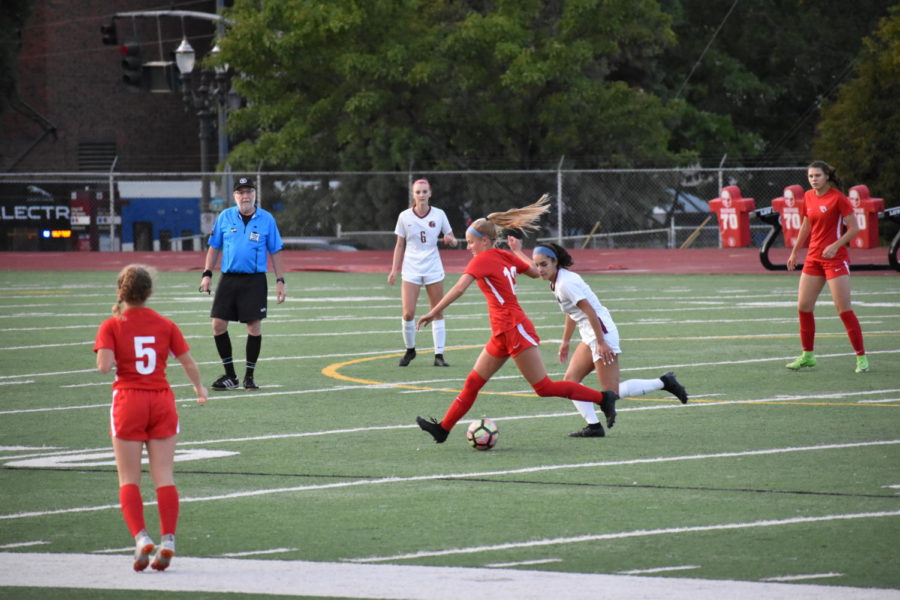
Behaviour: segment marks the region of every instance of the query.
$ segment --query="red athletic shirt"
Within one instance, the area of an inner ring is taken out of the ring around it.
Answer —
[[[849,200],[838,189],[831,188],[822,196],[817,196],[814,190],[805,191],[804,198],[806,215],[810,222],[809,247],[807,256],[820,259],[825,248],[839,239],[844,232],[843,217],[853,214],[854,210]],[[850,256],[846,244],[837,251],[832,260],[846,261]]]
[[[169,385],[165,375],[166,363],[169,356],[179,356],[190,349],[176,324],[151,309],[142,307],[126,309],[120,317],[112,317],[103,322],[98,331],[94,346],[95,353],[101,349],[111,349],[114,353],[116,365],[116,377],[112,389],[168,389]]]
[[[474,257],[466,267],[465,273],[473,276],[487,300],[492,331],[495,334],[505,332],[528,319],[518,303],[515,290],[517,273],[529,270],[530,265],[509,251],[493,248]]]

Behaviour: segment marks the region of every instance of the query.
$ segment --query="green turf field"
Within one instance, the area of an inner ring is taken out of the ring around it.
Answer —
[[[387,286],[384,275],[292,273],[285,304],[270,302],[256,378],[260,391],[212,392],[208,404],[197,404],[178,361],[170,361],[169,376],[179,402],[181,428],[176,478],[182,500],[176,561],[182,556],[477,567],[507,566],[537,570],[755,581],[780,580],[828,585],[900,589],[900,277],[853,276],[853,299],[869,352],[871,373],[855,374],[853,353],[826,289],[817,307],[817,368],[793,373],[783,367],[800,352],[796,318],[796,276],[586,276],[620,327],[622,378],[651,378],[673,369],[692,397],[686,407],[663,391],[620,401],[618,422],[604,439],[569,439],[584,424],[568,400],[536,398],[511,361],[484,389],[468,417],[491,417],[501,429],[499,444],[490,452],[475,452],[464,441],[465,420],[438,446],[414,424],[416,415],[442,417],[488,336],[485,300],[474,286],[447,311],[447,370],[431,366],[431,331],[419,332],[419,357],[401,370],[399,289]],[[123,574],[129,574],[131,539],[119,513],[116,476],[107,431],[111,376],[96,372],[92,341],[114,298],[115,272],[3,272],[0,286],[0,552],[109,553],[120,555]],[[197,294],[198,274],[162,272],[149,306],[178,322],[208,384],[221,373],[209,327],[209,296]],[[565,370],[555,359],[563,318],[545,282],[519,278],[519,297],[543,340],[542,353],[553,379]],[[151,597],[122,592],[19,589],[17,597]],[[242,325],[230,329],[241,376],[245,334]],[[148,527],[157,538],[156,505],[146,506]],[[145,502],[155,500],[148,474],[143,486]]]

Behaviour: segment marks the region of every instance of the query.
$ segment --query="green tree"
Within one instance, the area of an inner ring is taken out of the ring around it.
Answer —
[[[0,113],[6,109],[16,90],[16,66],[21,46],[21,38],[22,28],[30,15],[33,5],[33,0],[5,0],[0,7]]]
[[[741,164],[793,164],[808,162],[821,100],[831,98],[850,74],[864,36],[870,33],[896,0],[857,0],[850,4],[843,0],[780,0],[769,2],[736,2],[732,0],[661,0],[664,10],[671,15],[678,44],[667,49],[662,58],[663,78],[655,90],[663,99],[677,93],[690,105],[683,120],[676,125],[672,149],[691,148],[707,163],[717,161],[724,152]]]
[[[410,168],[530,168],[554,166],[563,155],[583,167],[658,164],[678,159],[669,149],[671,124],[683,107],[669,103],[616,75],[627,71],[652,71],[656,55],[675,42],[667,16],[654,0],[500,0],[493,2],[438,0],[310,0],[294,3],[259,0],[237,0],[228,14],[235,22],[222,46],[222,58],[244,76],[234,84],[249,105],[233,114],[230,124],[243,139],[229,157],[235,166],[293,169],[393,170]]]
[[[900,204],[897,192],[900,188],[900,99],[900,3],[891,10],[891,14],[883,19],[873,35],[866,38],[852,80],[842,86],[836,100],[827,104],[823,109],[814,147],[817,156],[836,166],[847,185],[864,182],[875,197],[883,197],[890,206]]]

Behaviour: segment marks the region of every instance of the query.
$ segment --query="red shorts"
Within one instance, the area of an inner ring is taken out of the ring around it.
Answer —
[[[515,327],[506,331],[493,335],[488,342],[485,349],[488,353],[497,358],[515,357],[523,351],[531,347],[538,346],[540,341],[532,323],[529,320],[519,324]]]
[[[172,437],[180,431],[174,395],[171,389],[161,390],[121,389],[114,391],[110,414],[111,420],[111,435],[124,440],[142,441]]]
[[[807,256],[803,265],[802,272],[809,275],[818,276],[823,276],[828,280],[845,275],[849,275],[849,264],[846,260],[842,260],[818,258],[811,258]]]

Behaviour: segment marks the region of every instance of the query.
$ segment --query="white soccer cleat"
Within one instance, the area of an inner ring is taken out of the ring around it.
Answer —
[[[142,529],[135,537],[136,544],[134,558],[134,562],[133,569],[138,572],[145,570],[150,561],[150,557],[155,549],[155,545],[152,539],[146,531]]]

